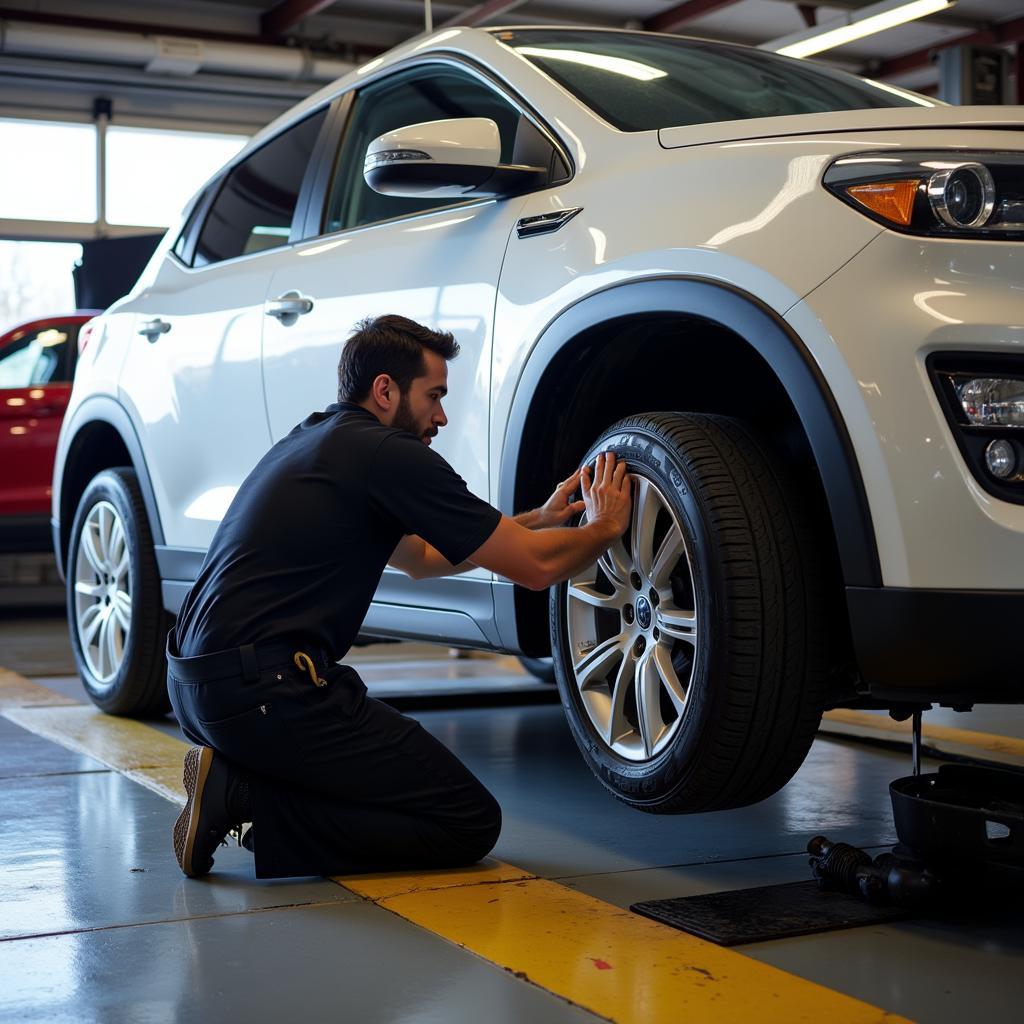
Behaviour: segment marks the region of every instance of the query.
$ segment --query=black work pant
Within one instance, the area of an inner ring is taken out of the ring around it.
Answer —
[[[476,862],[491,850],[501,829],[498,803],[469,770],[421,725],[367,695],[365,686],[352,668],[315,659],[323,687],[293,664],[291,649],[242,648],[196,658],[176,658],[173,630],[168,643],[168,690],[181,730],[194,743],[209,746],[249,775],[256,875],[262,878],[464,866]]]

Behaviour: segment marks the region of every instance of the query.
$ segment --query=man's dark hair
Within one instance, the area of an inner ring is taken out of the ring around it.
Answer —
[[[386,374],[396,381],[402,393],[406,392],[414,378],[427,374],[423,351],[425,347],[449,361],[457,356],[459,347],[451,332],[437,332],[400,315],[391,314],[362,320],[355,326],[355,332],[343,347],[338,367],[338,401],[361,402],[368,396],[374,379],[381,374]]]

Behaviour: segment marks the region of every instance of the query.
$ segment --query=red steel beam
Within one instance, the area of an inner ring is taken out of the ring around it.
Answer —
[[[661,32],[672,32],[683,25],[722,8],[734,5],[741,0],[688,0],[646,20],[643,27],[648,31]]]
[[[877,70],[871,74],[876,78],[885,78],[914,70],[929,65],[934,54],[941,50],[954,46],[966,45],[977,46],[989,46],[1019,43],[1024,39],[1024,16],[995,26],[989,29],[957,37],[931,47],[925,48],[883,61]]]
[[[281,36],[303,19],[315,15],[332,4],[335,0],[284,0],[279,4],[263,14],[260,21],[261,31],[264,35],[274,37]]]
[[[454,26],[471,27],[480,24],[497,15],[524,5],[528,0],[488,0],[488,2],[481,3],[448,20],[437,28],[443,28]]]

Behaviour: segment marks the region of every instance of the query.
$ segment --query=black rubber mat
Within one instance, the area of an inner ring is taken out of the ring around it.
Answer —
[[[629,908],[634,912],[724,946],[735,945],[893,921],[909,916],[909,911],[901,907],[872,905],[853,895],[821,890],[816,881],[809,881],[636,903]]]

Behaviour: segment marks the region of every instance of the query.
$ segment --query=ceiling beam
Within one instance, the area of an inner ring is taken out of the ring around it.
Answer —
[[[644,28],[649,31],[658,32],[673,32],[683,25],[722,8],[734,5],[741,0],[684,0],[686,1],[648,19],[644,23]]]
[[[162,24],[116,20],[48,13],[10,8],[0,8],[0,19],[68,28],[82,28],[118,32],[125,32],[149,35],[160,35],[245,44],[276,45],[281,41],[253,34],[233,33]]]
[[[332,4],[335,0],[285,0],[262,15],[260,20],[261,32],[265,35],[272,37],[278,37],[284,34],[305,18],[315,15]]]
[[[928,66],[937,52],[950,47],[963,45],[976,46],[992,46],[1019,43],[1024,39],[1024,16],[984,30],[953,38],[935,45],[882,61],[878,68],[871,72],[872,76],[878,78],[887,78]]]
[[[481,24],[498,15],[507,12],[524,5],[528,0],[488,0],[488,2],[480,3],[451,18],[438,27],[443,28],[454,26],[472,27]]]

